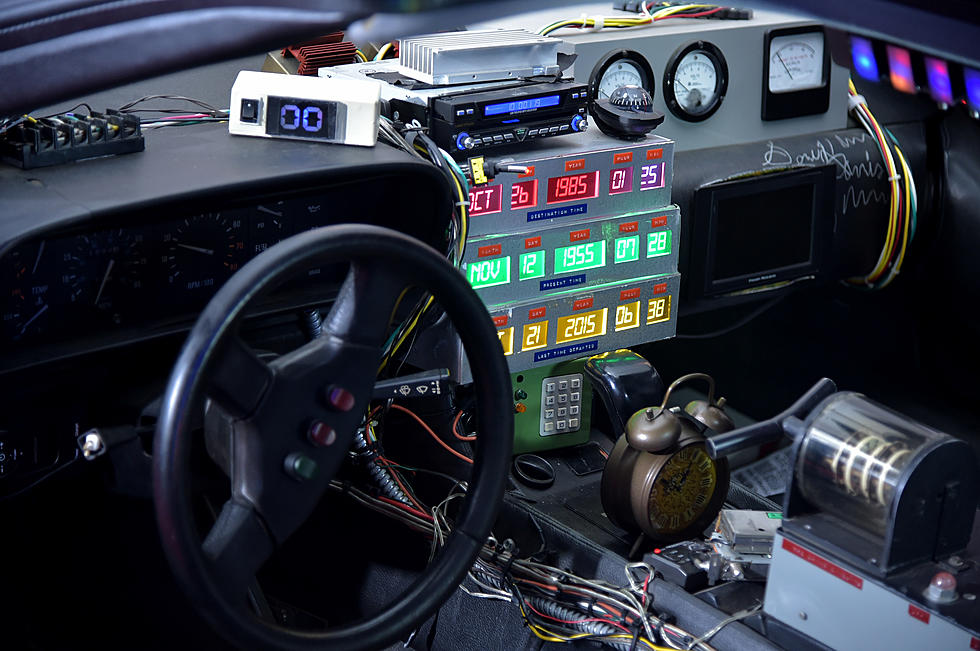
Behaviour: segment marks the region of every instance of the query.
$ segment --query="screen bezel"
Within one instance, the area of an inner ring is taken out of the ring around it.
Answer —
[[[694,232],[690,273],[694,282],[691,287],[700,290],[699,295],[705,297],[736,293],[747,289],[810,276],[821,277],[829,266],[833,234],[836,229],[834,203],[836,176],[836,166],[827,166],[767,174],[752,178],[729,181],[701,187],[695,192]],[[789,188],[812,188],[811,216],[809,233],[810,255],[807,261],[731,277],[717,278],[715,272],[718,234],[719,204],[726,200],[768,193]]]

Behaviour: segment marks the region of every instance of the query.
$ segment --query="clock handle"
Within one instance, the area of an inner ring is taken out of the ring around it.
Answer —
[[[795,437],[803,434],[802,420],[822,401],[837,391],[835,383],[826,377],[820,380],[786,410],[772,418],[708,439],[706,445],[709,456],[714,459],[722,458],[740,450],[776,440],[783,435]]]

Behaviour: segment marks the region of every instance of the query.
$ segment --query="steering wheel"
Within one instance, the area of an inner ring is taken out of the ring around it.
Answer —
[[[490,315],[462,275],[434,250],[408,236],[376,226],[342,225],[307,231],[271,247],[239,270],[213,297],[191,331],[171,375],[163,401],[154,444],[153,483],[155,509],[164,551],[179,583],[193,605],[219,634],[243,648],[324,649],[367,649],[387,646],[429,617],[453,593],[485,543],[502,498],[513,439],[508,372]],[[480,432],[466,500],[442,551],[410,587],[378,614],[346,626],[320,632],[296,631],[259,620],[249,612],[247,590],[264,562],[310,515],[344,460],[370,400],[385,337],[395,307],[408,286],[431,292],[454,324],[467,353],[474,379]],[[309,268],[349,260],[350,267],[335,303],[323,321],[323,336],[266,364],[236,334],[246,307],[283,282]],[[191,432],[199,422],[206,396],[230,416],[231,430],[227,461],[232,493],[203,542],[193,523],[189,492]]]

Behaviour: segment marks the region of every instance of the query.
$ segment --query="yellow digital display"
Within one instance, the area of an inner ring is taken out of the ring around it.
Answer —
[[[593,311],[580,313],[569,316],[561,317],[557,320],[557,336],[556,343],[560,344],[587,338],[601,336],[606,333],[606,324],[608,308]]]
[[[532,350],[545,347],[547,345],[548,325],[548,321],[544,320],[538,322],[526,324],[523,327],[522,351]]]
[[[627,330],[639,327],[640,323],[640,300],[630,303],[617,306],[615,329],[616,332]]]
[[[503,329],[497,331],[498,339],[500,340],[505,356],[513,355],[514,349],[514,335],[515,327],[510,327]]]
[[[650,300],[648,304],[647,321],[647,325],[668,321],[671,315],[671,296],[668,295]]]

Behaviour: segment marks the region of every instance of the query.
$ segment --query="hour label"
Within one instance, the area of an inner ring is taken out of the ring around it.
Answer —
[[[617,306],[615,330],[617,332],[631,329],[639,327],[640,323],[640,300],[630,303]]]

